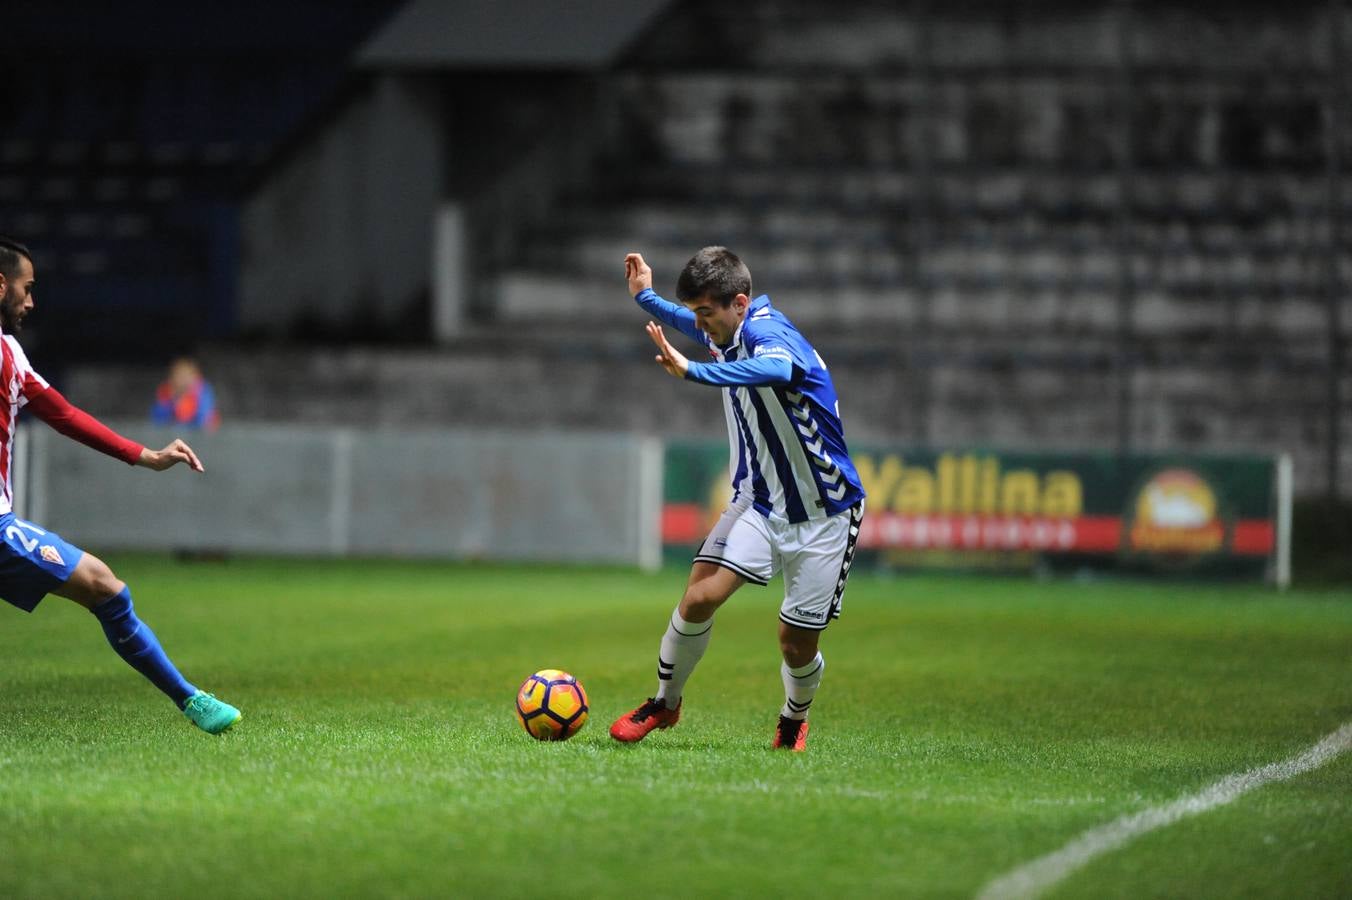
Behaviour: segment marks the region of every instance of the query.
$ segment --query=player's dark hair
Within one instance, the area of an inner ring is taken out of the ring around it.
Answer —
[[[708,297],[724,307],[729,306],[737,294],[751,295],[752,283],[749,269],[736,254],[722,246],[710,246],[702,249],[686,264],[679,277],[677,284],[677,298],[684,303]]]
[[[20,276],[20,259],[25,258],[32,262],[32,255],[26,246],[6,236],[0,235],[0,273],[8,279],[14,279]]]

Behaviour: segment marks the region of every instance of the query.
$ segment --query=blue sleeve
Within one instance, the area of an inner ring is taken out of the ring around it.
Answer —
[[[699,383],[722,387],[775,385],[792,383],[795,366],[788,360],[781,357],[765,356],[741,361],[720,363],[689,363],[685,378]]]
[[[650,287],[636,294],[635,300],[645,311],[659,319],[666,325],[676,328],[703,345],[706,343],[703,333],[697,328],[695,315],[684,307],[670,302],[659,296]]]

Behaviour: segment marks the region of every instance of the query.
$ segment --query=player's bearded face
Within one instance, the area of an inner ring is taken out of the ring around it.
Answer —
[[[15,284],[10,283],[6,285],[6,290],[3,298],[0,302],[0,325],[6,333],[16,333],[21,330],[24,313],[24,300]]]
[[[21,259],[18,267],[12,276],[8,273],[0,273],[4,275],[4,294],[0,298],[0,326],[6,333],[16,333],[21,330],[24,317],[32,307],[30,293],[33,281],[33,267],[27,259]]]

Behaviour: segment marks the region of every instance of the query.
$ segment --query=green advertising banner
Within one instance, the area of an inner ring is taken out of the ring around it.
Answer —
[[[1283,582],[1279,461],[1255,456],[1121,455],[1106,453],[1037,453],[984,450],[895,450],[867,448],[852,454],[868,497],[859,546],[863,557],[880,565],[1009,568],[1031,568],[1038,565],[1108,567],[1141,571],[1266,577]],[[727,446],[714,441],[668,443],[666,450],[662,532],[664,546],[672,556],[693,552],[730,499]]]

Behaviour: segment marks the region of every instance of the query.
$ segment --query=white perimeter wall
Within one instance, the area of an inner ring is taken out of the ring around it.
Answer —
[[[90,550],[213,550],[270,554],[354,555],[616,563],[655,568],[660,562],[661,442],[624,435],[427,430],[360,430],[235,424],[226,431],[191,438],[207,470],[200,475],[181,467],[162,473],[130,467],[40,427],[21,429],[16,479],[17,513]],[[130,422],[115,426],[156,447],[173,437]]]

